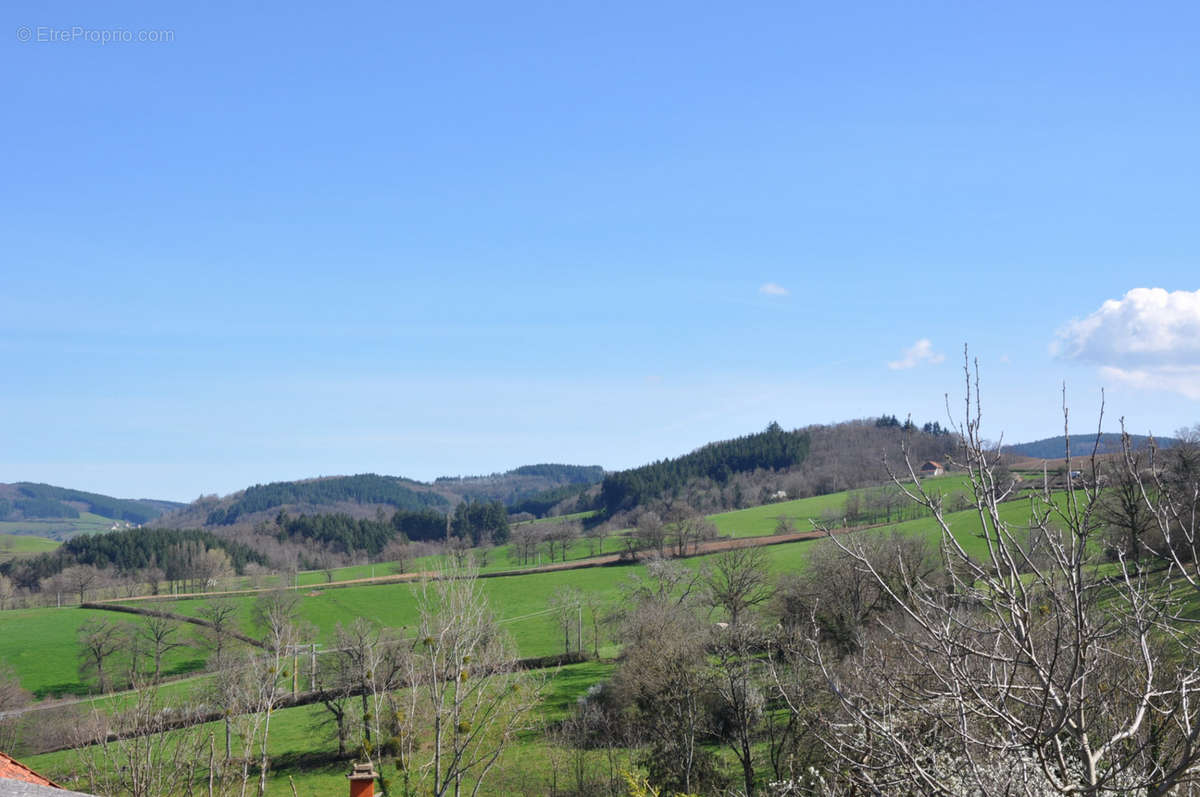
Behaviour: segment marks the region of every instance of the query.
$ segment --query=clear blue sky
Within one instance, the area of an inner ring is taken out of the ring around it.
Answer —
[[[791,427],[887,413],[944,421],[944,393],[961,394],[961,347],[967,341],[983,363],[986,434],[1022,441],[1060,433],[1059,388],[1065,379],[1079,425],[1092,427],[1101,385],[1112,417],[1160,434],[1200,420],[1200,250],[1196,189],[1200,182],[1200,9],[1193,3],[480,3],[162,4],[10,2],[0,44],[5,110],[0,188],[0,481],[38,480],[122,496],[185,499],[273,480],[370,471],[421,478],[499,470],[541,460],[628,467],[778,422]],[[111,30],[172,40],[89,42]],[[1130,291],[1161,287],[1158,304]]]

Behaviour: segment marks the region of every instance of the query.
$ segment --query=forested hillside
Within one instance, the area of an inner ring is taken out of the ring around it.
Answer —
[[[688,481],[700,477],[706,477],[719,484],[725,484],[733,474],[761,470],[776,471],[791,468],[803,462],[809,451],[810,437],[801,430],[786,432],[775,422],[762,432],[706,445],[688,454],[609,475],[603,481],[600,494],[600,506],[610,515],[619,511],[631,509],[650,500],[678,492]]]
[[[449,505],[449,501],[443,496],[428,490],[418,483],[398,478],[373,474],[362,474],[354,476],[327,478],[296,482],[278,482],[265,485],[255,485],[247,489],[228,506],[215,509],[207,515],[206,526],[232,525],[242,516],[287,505],[324,505],[348,502],[363,504],[382,504],[404,509],[417,509]]]
[[[139,499],[121,499],[99,494],[38,483],[19,482],[12,484],[0,484],[0,521],[71,518],[78,518],[81,512],[89,512],[106,518],[138,524],[144,524],[168,511],[184,506],[174,502]]]

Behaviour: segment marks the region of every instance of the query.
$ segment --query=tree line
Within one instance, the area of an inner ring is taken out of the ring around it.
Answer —
[[[227,556],[231,567],[240,575],[249,563],[266,566],[270,563],[264,555],[243,543],[220,537],[203,530],[181,530],[142,528],[134,528],[91,535],[79,535],[68,540],[54,551],[8,561],[0,565],[0,574],[10,578],[16,586],[35,590],[41,581],[76,566],[128,573],[154,568],[160,570],[169,581],[187,579],[188,562],[196,556],[196,551],[219,550]]]

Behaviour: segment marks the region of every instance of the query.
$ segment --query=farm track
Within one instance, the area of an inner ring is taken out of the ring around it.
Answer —
[[[743,538],[721,539],[701,543],[681,555],[665,552],[669,558],[690,558],[738,548],[761,547],[815,539],[827,536],[825,531],[805,531]],[[606,554],[580,559],[534,566],[478,573],[476,577],[482,579],[529,575],[610,566],[636,564],[638,560],[623,554]],[[278,591],[281,587],[264,587],[239,590],[159,594],[88,601],[87,608],[108,609],[110,605],[128,604],[132,602],[186,600],[251,595]],[[296,591],[310,591],[360,586],[384,585],[442,578],[441,571],[416,571],[418,572],[343,580],[284,588]],[[882,527],[891,524],[874,524],[833,530],[829,533],[842,534]]]
[[[124,604],[132,603],[212,598],[216,597],[252,595],[275,591],[277,587],[214,592],[177,593],[168,595],[149,595],[91,601],[82,604],[80,608],[163,617],[200,625],[209,625],[204,621],[193,617],[158,610],[135,608]],[[741,538],[725,538],[702,543],[678,558],[691,558],[733,549],[770,546],[822,538],[826,532],[816,530]],[[478,578],[495,578],[634,564],[638,561],[619,554],[607,554],[581,559],[479,574]],[[440,571],[420,571],[411,573],[343,580],[291,589],[308,591],[412,582],[424,579],[436,580],[442,577]],[[33,712],[71,707],[125,694],[120,692],[69,700],[42,702],[0,715],[0,719],[14,717]],[[882,527],[890,524],[875,524],[832,530],[835,535]],[[210,672],[163,681],[164,684],[192,681],[211,676]],[[262,643],[237,633],[240,640],[260,648]]]

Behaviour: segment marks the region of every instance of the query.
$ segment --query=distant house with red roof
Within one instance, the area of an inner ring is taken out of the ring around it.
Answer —
[[[922,476],[938,476],[943,475],[945,471],[943,465],[940,463],[932,460],[926,462],[921,466],[920,471]]]
[[[73,795],[80,797],[94,797],[80,792],[65,790],[49,779],[41,775],[0,751],[0,794],[4,797],[69,797]]]

